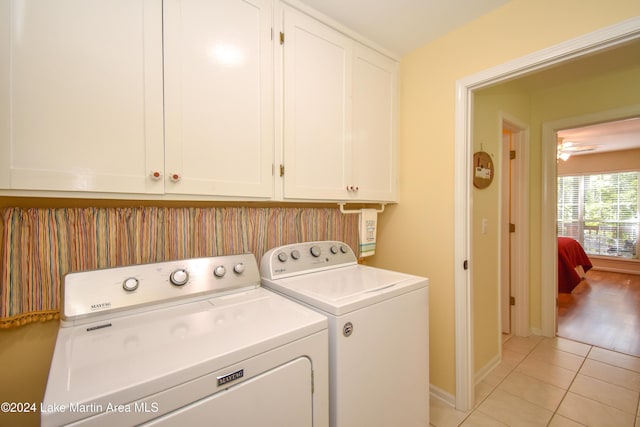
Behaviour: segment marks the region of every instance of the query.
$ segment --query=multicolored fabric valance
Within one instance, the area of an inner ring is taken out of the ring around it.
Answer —
[[[3,253],[0,289],[0,329],[59,317],[60,292],[64,274],[70,272],[196,257],[215,256],[251,252],[259,261],[264,253],[272,247],[291,243],[319,240],[341,240],[358,250],[358,215],[342,215],[338,209],[320,208],[257,208],[235,207],[211,208],[169,208],[141,207],[137,208],[79,208],[35,209],[8,208],[3,211]]]

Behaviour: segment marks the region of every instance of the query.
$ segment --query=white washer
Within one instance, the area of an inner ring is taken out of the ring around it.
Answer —
[[[63,314],[41,410],[42,426],[73,425],[150,425],[291,426],[327,427],[328,423],[328,335],[326,317],[261,287],[257,262],[252,254],[192,259],[69,274],[65,277]]]
[[[429,349],[428,326],[428,279],[401,273],[360,265],[353,252],[345,243],[334,241],[323,241],[282,246],[268,251],[261,260],[261,273],[263,285],[306,305],[327,316],[329,320],[330,384],[330,426],[335,427],[424,427],[429,425]]]

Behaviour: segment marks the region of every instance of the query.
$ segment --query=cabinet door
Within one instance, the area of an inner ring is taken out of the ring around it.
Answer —
[[[163,171],[162,106],[162,21],[160,0],[9,0],[0,5],[0,52],[4,65],[0,71],[0,187],[11,189],[148,193],[163,193],[163,181],[151,179],[151,171]]]
[[[358,189],[352,193],[358,200],[395,201],[397,196],[397,109],[398,63],[393,60],[359,44],[354,44],[353,82],[353,123],[352,142],[353,146],[352,169],[352,186]]]
[[[165,187],[167,193],[207,195],[269,197],[273,196],[273,67],[271,34],[272,6],[269,0],[164,0],[165,82],[165,132],[167,181]]]
[[[347,195],[346,187],[350,158],[350,145],[348,139],[350,132],[350,105],[352,49],[348,38],[319,22],[288,7],[284,7],[284,163],[285,167],[284,182],[284,197],[306,199],[344,199]]]

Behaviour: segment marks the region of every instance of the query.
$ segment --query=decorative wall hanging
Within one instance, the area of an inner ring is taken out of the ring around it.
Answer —
[[[481,189],[487,188],[492,182],[494,175],[494,164],[490,154],[483,151],[479,151],[474,154],[473,161],[473,183],[476,188]]]

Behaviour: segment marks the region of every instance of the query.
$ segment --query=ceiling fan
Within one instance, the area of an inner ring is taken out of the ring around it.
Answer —
[[[560,160],[567,161],[571,155],[585,152],[594,151],[599,147],[596,145],[581,145],[578,143],[570,141],[565,141],[561,138],[559,141],[557,148],[557,159],[562,159]]]

